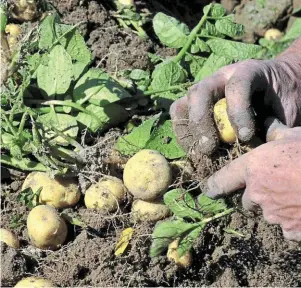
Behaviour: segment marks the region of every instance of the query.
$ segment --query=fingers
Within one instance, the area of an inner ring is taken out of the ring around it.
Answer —
[[[301,228],[300,231],[292,231],[283,229],[283,234],[284,238],[286,238],[288,240],[299,242],[301,242]]]
[[[189,120],[189,129],[193,136],[194,143],[197,147],[200,152],[208,155],[212,153],[218,146],[219,142],[218,134],[214,123],[213,116],[213,106],[218,100],[224,96],[224,89],[226,81],[225,75],[221,73],[216,73],[216,74],[202,81],[197,85],[196,85],[189,91],[188,98]]]
[[[242,204],[244,209],[250,211],[257,213],[261,210],[259,205],[258,202],[259,202],[254,196],[254,194],[252,190],[248,187],[247,187],[244,192],[243,196],[242,197]]]
[[[178,143],[182,146],[186,153],[189,153],[189,151],[193,143],[193,138],[188,128],[188,108],[187,97],[184,97],[179,99],[172,104],[170,108],[170,113],[172,121],[173,128],[176,134]]]
[[[207,184],[208,187],[207,196],[214,198],[218,197],[222,195],[228,194],[246,186],[245,176],[246,172],[246,168],[248,156],[249,153],[247,153],[233,161],[229,164],[224,167],[209,178]]]
[[[293,139],[300,138],[301,140],[301,127],[290,128],[285,125],[282,123],[277,119],[273,117],[268,117],[265,122],[265,126],[267,130],[266,139],[267,142],[272,141],[280,140],[285,138],[286,139]]]
[[[239,139],[245,142],[250,140],[254,136],[255,130],[255,126],[254,113],[251,105],[252,99],[252,94],[256,91],[263,90],[266,86],[266,77],[264,71],[264,64],[254,60],[250,60],[243,62],[238,66],[225,87],[225,93],[227,100],[228,113],[230,121],[236,130]]]

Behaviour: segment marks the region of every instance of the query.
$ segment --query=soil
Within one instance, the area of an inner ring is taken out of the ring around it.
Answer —
[[[33,275],[48,278],[56,285],[64,287],[75,287],[90,286],[94,287],[119,286],[147,287],[170,286],[189,287],[193,286],[236,287],[249,286],[274,287],[278,286],[295,287],[301,286],[301,248],[295,243],[283,239],[280,227],[267,224],[261,216],[251,214],[241,209],[240,194],[227,198],[228,204],[237,207],[243,212],[236,212],[220,221],[208,225],[193,247],[193,264],[188,270],[180,270],[163,255],[152,260],[148,255],[154,223],[134,223],[129,216],[131,197],[129,196],[116,214],[101,214],[84,208],[83,199],[73,208],[60,211],[80,221],[85,225],[69,225],[68,239],[64,246],[57,251],[42,251],[30,245],[26,229],[26,219],[30,209],[17,200],[25,174],[12,170],[3,169],[1,173],[1,227],[11,228],[21,239],[21,248],[17,250],[8,247],[1,242],[1,287],[15,285],[21,278]],[[94,56],[94,64],[111,73],[116,73],[133,68],[148,69],[152,65],[148,58],[148,52],[167,57],[176,54],[175,49],[166,49],[155,43],[141,39],[130,30],[120,28],[109,7],[105,6],[107,1],[53,0],[52,2],[62,15],[62,22],[76,24],[83,22],[79,26]],[[84,152],[88,163],[78,176],[80,188],[84,195],[87,188],[105,174],[121,178],[123,166],[127,159],[111,151],[112,147],[122,130],[115,129],[96,139],[89,139],[96,144]],[[175,13],[190,26],[194,25],[200,15],[201,7],[207,1],[136,1],[139,9],[147,8],[151,11],[163,11],[169,14]],[[223,153],[217,154],[215,161],[202,157],[193,178],[194,186],[229,161],[247,151],[248,147],[235,146],[227,156]],[[114,255],[115,245],[123,228],[134,227],[134,235],[124,255],[118,257]],[[243,19],[251,27],[251,21],[246,15],[248,7],[256,1],[234,1],[220,1],[230,10],[241,2],[236,11],[236,17]],[[266,29],[278,22],[284,15],[278,12],[277,20],[272,20],[267,24],[260,24],[257,32],[248,41],[252,41]],[[271,1],[267,2],[286,6],[285,11],[289,11],[291,0]],[[188,10],[189,5],[194,8]]]

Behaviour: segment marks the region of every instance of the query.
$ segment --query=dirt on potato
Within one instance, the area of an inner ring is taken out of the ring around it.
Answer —
[[[26,221],[29,210],[18,198],[25,175],[14,170],[3,169],[1,175],[1,227],[12,229],[21,240],[21,249],[15,250],[2,243],[1,248],[1,287],[12,287],[22,278],[33,275],[45,277],[59,287],[105,287],[109,286],[152,287],[190,287],[194,286],[231,287],[296,287],[301,286],[301,249],[299,244],[284,240],[280,227],[267,224],[261,216],[256,216],[243,210],[241,206],[241,195],[235,195],[226,199],[227,203],[237,206],[243,213],[236,212],[220,221],[208,225],[193,247],[193,262],[191,267],[186,270],[178,270],[176,266],[168,261],[166,255],[151,259],[149,255],[149,251],[154,224],[149,222],[140,224],[133,222],[130,215],[132,196],[129,194],[116,213],[104,214],[85,208],[83,197],[75,207],[59,211],[77,220],[76,225],[68,224],[68,239],[61,249],[54,251],[42,251],[30,245],[26,227]],[[133,68],[148,69],[151,65],[148,56],[149,52],[166,57],[175,55],[175,49],[165,48],[148,40],[143,40],[130,30],[120,28],[107,1],[67,0],[51,2],[62,16],[62,23],[78,24],[81,31],[94,56],[94,65],[113,73]],[[114,128],[98,139],[87,134],[83,136],[92,146],[85,150],[86,165],[79,174],[79,186],[83,195],[91,184],[95,183],[104,175],[110,175],[122,179],[123,166],[128,159],[111,150],[122,131]],[[168,14],[172,14],[192,27],[200,18],[202,6],[211,1],[182,1],[166,0],[164,1],[136,1],[139,9],[148,9],[152,12],[161,11]],[[218,169],[247,151],[249,147],[236,144],[231,148],[225,144],[212,159],[201,155],[195,162],[196,173],[192,176],[191,185],[198,186],[209,176]],[[243,16],[256,1],[230,1],[221,1],[229,11],[237,6],[237,17],[249,25],[253,24],[249,17]],[[133,237],[123,256],[114,256],[115,246],[123,229],[134,227]],[[272,21],[259,27],[260,31],[250,36],[251,43],[266,28],[273,26],[283,15],[279,12]],[[290,0],[266,1],[269,6],[271,2],[288,5],[285,11],[290,11]],[[176,186],[181,184],[181,179],[177,178]],[[151,28],[149,24],[146,31],[151,33]]]

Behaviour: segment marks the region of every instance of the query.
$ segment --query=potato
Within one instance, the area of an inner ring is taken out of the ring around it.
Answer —
[[[138,199],[133,202],[132,206],[132,210],[133,218],[136,221],[157,221],[165,218],[169,216],[170,215],[170,211],[168,207],[161,201],[157,200],[157,201],[150,202]]]
[[[12,16],[14,20],[15,19],[21,22],[27,21],[31,21],[35,19],[38,15],[38,12],[36,0],[16,0],[14,4],[15,4],[11,12],[12,12]]]
[[[19,281],[14,287],[27,287],[31,288],[46,287],[54,287],[54,286],[51,281],[48,280],[41,277],[28,277]]]
[[[18,239],[14,233],[9,230],[1,228],[0,231],[0,241],[2,241],[8,245],[9,246],[13,248],[18,249],[20,246],[19,240]]]
[[[214,114],[214,119],[217,127],[218,129],[220,140],[226,143],[233,143],[235,142],[237,137],[235,131],[232,126],[229,120],[227,112],[227,107],[226,98],[223,98],[216,103],[213,110]]]
[[[163,195],[167,190],[172,180],[172,174],[171,169],[167,160],[157,151],[144,149],[139,152],[131,158],[128,161],[125,166],[124,171],[123,177],[125,185],[131,194],[135,197],[139,199],[146,200],[153,200]]]
[[[33,245],[41,249],[46,249],[55,250],[59,248],[63,244],[66,239],[67,235],[67,227],[65,222],[60,216],[56,210],[52,206],[44,205],[39,205],[32,209],[29,214],[27,220],[27,224],[28,234],[31,241]]]
[[[64,208],[74,206],[79,200],[81,195],[76,182],[74,178],[65,178],[57,176],[52,179],[46,172],[31,172],[26,178],[23,184],[22,189],[23,190],[30,187],[35,194],[39,188],[43,187],[38,198],[39,204],[46,204],[52,206],[56,208]]]
[[[5,32],[11,36],[15,38],[17,38],[21,33],[21,29],[19,25],[13,24],[7,24],[5,28]]]
[[[92,185],[86,191],[84,200],[87,208],[96,209],[111,212],[117,209],[120,202],[125,199],[126,192],[126,188],[121,180],[117,178],[114,177],[110,178],[102,179],[97,183]]]
[[[133,6],[134,5],[134,1],[132,0],[118,0],[120,4],[127,6]]]
[[[283,34],[282,32],[277,29],[273,28],[272,29],[268,29],[265,33],[264,38],[267,40],[280,40],[282,38]]]
[[[179,239],[175,240],[171,243],[169,244],[168,248],[167,257],[170,261],[175,263],[179,268],[188,268],[192,263],[192,255],[190,251],[186,252],[187,253],[180,257],[179,256],[177,250],[179,246]]]

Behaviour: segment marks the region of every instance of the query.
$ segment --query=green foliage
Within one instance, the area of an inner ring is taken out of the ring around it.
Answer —
[[[43,188],[41,186],[37,191],[33,191],[32,188],[29,187],[20,192],[20,193],[17,197],[17,201],[23,204],[28,208],[31,209],[36,206],[39,205],[39,200],[38,202],[39,196]]]
[[[176,220],[166,220],[156,225],[152,235],[152,244],[150,250],[151,257],[155,257],[161,254],[174,239],[179,239],[179,246],[177,251],[180,257],[192,248],[193,244],[202,232],[206,226],[206,224],[217,219],[225,216],[233,212],[233,209],[228,209],[224,202],[221,200],[213,200],[202,194],[198,197],[197,202],[190,193],[183,189],[175,189],[168,192],[164,195],[164,202],[170,209],[177,218]]]

